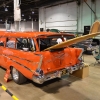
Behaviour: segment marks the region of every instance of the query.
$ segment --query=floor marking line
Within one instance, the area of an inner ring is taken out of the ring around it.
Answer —
[[[13,95],[5,86],[0,83],[1,88],[5,91],[15,100],[20,100],[15,96]]]

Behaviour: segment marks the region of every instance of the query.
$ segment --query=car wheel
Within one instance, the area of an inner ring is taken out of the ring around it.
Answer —
[[[13,67],[11,71],[12,79],[13,79],[15,83],[20,84],[21,84],[25,83],[27,79],[26,78],[25,76],[21,74],[18,70]]]

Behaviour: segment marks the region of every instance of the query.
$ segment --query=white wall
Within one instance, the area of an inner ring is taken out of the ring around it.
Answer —
[[[39,28],[44,28],[45,30],[49,28],[50,29],[58,29],[64,31],[62,30],[67,31],[77,31],[77,12],[76,14],[77,10],[77,6],[75,2],[71,3],[70,3],[59,5],[46,8],[40,8],[39,11]]]
[[[95,19],[95,15],[94,14],[86,4],[84,1],[85,0],[81,0],[81,4],[79,7],[76,3],[76,2],[64,4],[50,7],[49,8],[43,7],[39,9],[39,28],[44,28],[46,30],[48,28],[54,28],[52,29],[56,28],[62,31],[67,31],[84,32],[84,26],[91,26],[95,20],[96,20],[100,20],[100,0],[95,0],[94,4],[93,2],[90,1],[92,0],[87,0],[87,2],[92,9],[96,12],[97,18]]]
[[[33,30],[35,31],[39,31],[39,22],[33,22]]]
[[[32,31],[32,22],[31,21],[28,21],[24,22],[20,22],[20,31]],[[33,31],[39,31],[39,27],[38,22],[35,22],[34,20],[33,25]],[[11,27],[11,31],[15,31],[15,24],[12,24]],[[19,30],[19,26],[18,24],[17,30]]]
[[[4,24],[0,24],[0,31],[6,31],[6,28]]]
[[[4,31],[8,30],[6,31],[10,30],[11,26],[10,24],[4,25],[6,24],[0,24],[0,31]]]
[[[43,7],[44,8],[40,8],[39,11],[39,30],[40,32],[40,28],[44,28],[45,30],[45,8]]]
[[[78,6],[78,32],[84,32],[84,26],[91,26],[95,20],[94,14],[84,1],[82,0],[81,4],[82,5]],[[95,11],[95,3],[91,2],[91,0],[87,0],[88,5]],[[96,0],[96,2],[97,2],[97,1]],[[99,3],[100,3],[100,2],[99,1]]]
[[[20,31],[32,31],[32,22],[31,21],[28,21],[24,22],[20,22]],[[39,22],[36,21],[36,23],[34,20],[33,25],[33,31],[39,31]],[[7,30],[15,31],[15,24],[10,24],[12,25],[8,24],[7,25]],[[0,24],[0,31],[6,31],[6,27],[5,24]],[[19,32],[19,23],[17,21],[17,29]]]

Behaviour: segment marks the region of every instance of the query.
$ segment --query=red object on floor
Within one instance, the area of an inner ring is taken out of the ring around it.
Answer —
[[[8,82],[10,73],[10,70],[7,70],[5,75],[4,78],[5,81]]]

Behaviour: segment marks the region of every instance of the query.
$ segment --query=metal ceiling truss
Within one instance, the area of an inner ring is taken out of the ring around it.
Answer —
[[[24,16],[22,16],[22,19],[31,20],[32,17],[34,21],[35,20],[37,19],[38,21],[38,8],[40,7],[50,5],[48,6],[57,4],[61,3],[59,4],[63,3],[78,2],[81,0],[20,0],[20,6],[22,14],[24,14]],[[11,20],[9,21],[13,21],[14,12],[13,9],[14,9],[13,6],[13,1],[15,0],[0,0],[0,23],[3,22],[8,19],[8,21]],[[9,11],[5,11],[5,7],[6,9]],[[33,12],[35,13],[32,13]]]

